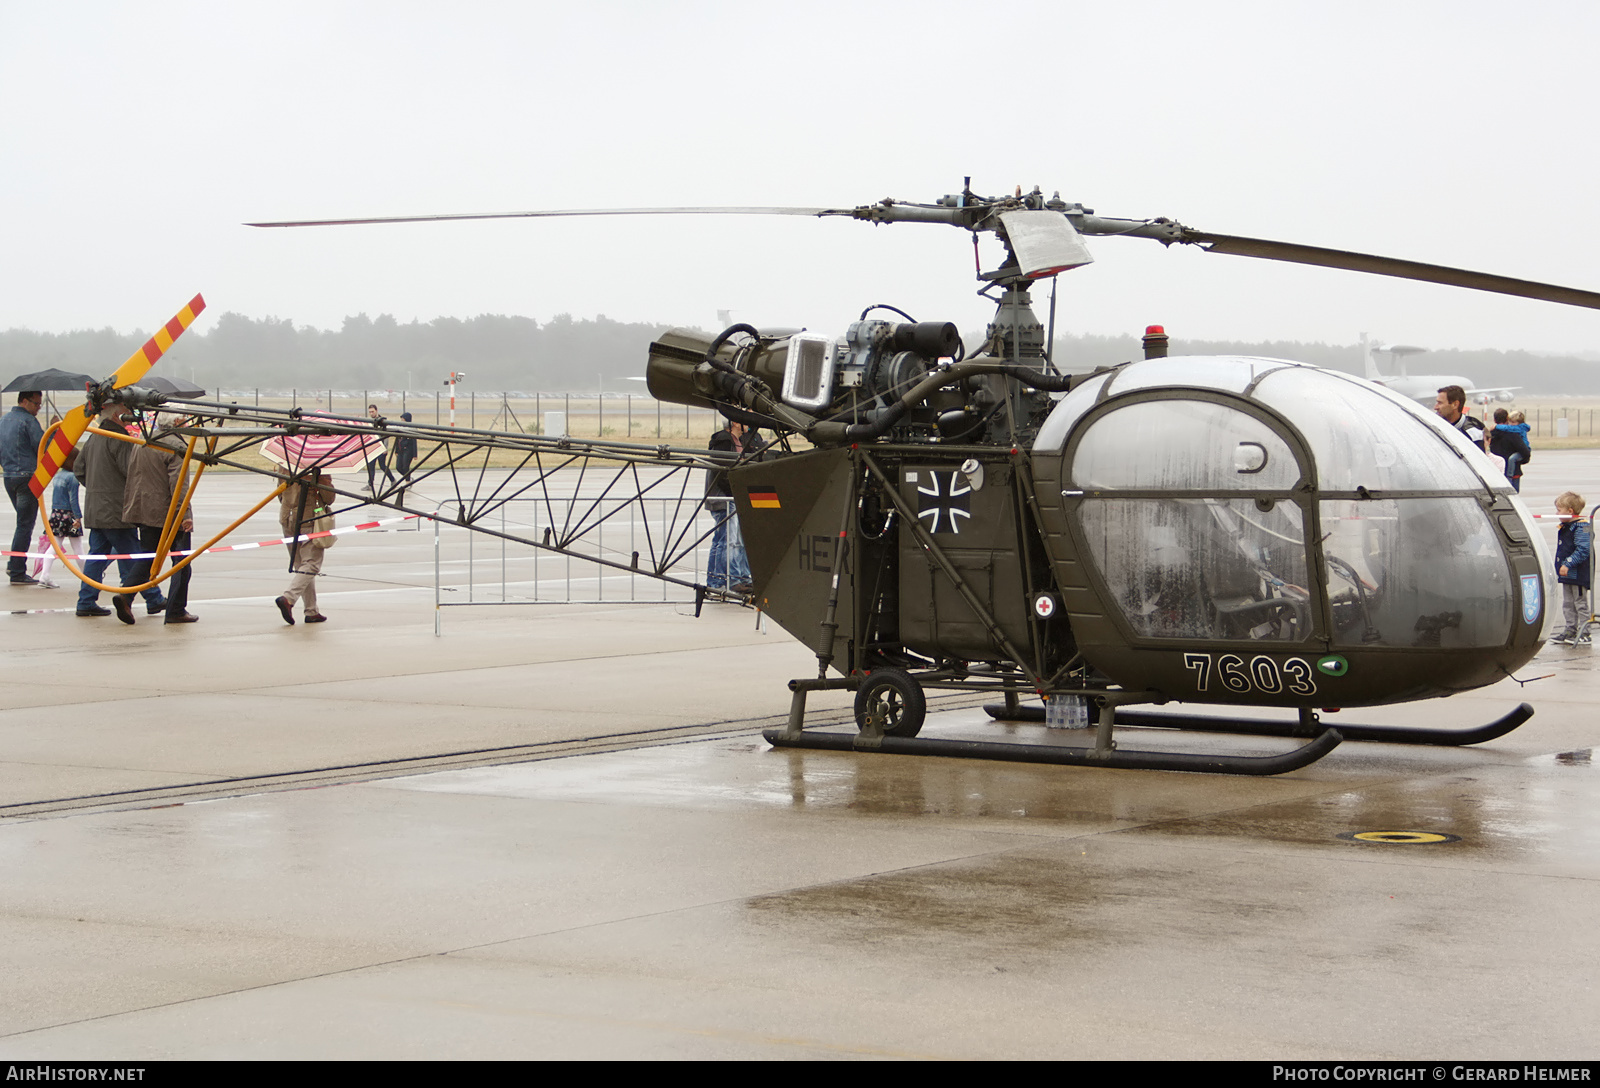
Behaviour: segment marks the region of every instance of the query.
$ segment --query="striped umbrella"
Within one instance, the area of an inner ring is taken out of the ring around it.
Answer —
[[[382,439],[372,431],[368,421],[308,414],[302,419],[298,433],[279,435],[267,440],[261,447],[262,456],[293,472],[315,469],[324,472],[356,471],[383,453]],[[367,433],[334,433],[313,429],[318,421],[346,429],[362,429]]]

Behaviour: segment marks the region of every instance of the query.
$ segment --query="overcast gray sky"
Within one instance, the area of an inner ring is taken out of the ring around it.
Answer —
[[[0,3],[0,328],[154,327],[200,290],[212,308],[327,327],[358,311],[407,319],[489,312],[713,325],[719,308],[751,323],[840,331],[867,303],[890,302],[921,318],[981,325],[991,308],[975,296],[969,236],[948,227],[771,218],[521,221],[263,231],[240,225],[257,219],[561,208],[744,204],[851,206],[883,198],[932,201],[970,176],[983,194],[1036,185],[1115,217],[1171,216],[1199,229],[1346,248],[1597,289],[1595,57],[1600,5],[1576,2],[1098,3],[515,3]],[[1600,351],[1600,312],[1187,250],[1127,238],[1092,241],[1097,263],[1061,276],[1061,330],[1121,334],[1161,321],[1178,337],[1353,341],[1359,332],[1431,346]]]

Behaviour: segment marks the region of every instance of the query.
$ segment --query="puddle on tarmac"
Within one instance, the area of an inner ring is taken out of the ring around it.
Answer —
[[[400,788],[611,804],[652,805],[700,809],[759,808],[869,817],[939,817],[983,820],[1076,823],[1098,826],[1181,817],[1200,812],[1260,803],[1326,785],[1282,780],[1046,766],[970,760],[773,749],[762,743],[742,739],[657,747],[574,758],[433,774],[387,783]]]
[[[1341,767],[1264,778],[1030,765],[972,760],[770,748],[754,738],[739,737],[428,775],[386,783],[389,787],[574,802],[710,810],[772,810],[867,818],[944,818],[1083,831],[1130,829],[1131,833],[1215,837],[1325,846],[1337,850],[1410,850],[1417,859],[1488,849],[1526,855],[1576,851],[1584,859],[1600,855],[1600,779],[1586,774],[1588,749],[1509,762],[1455,749],[1361,753]],[[1340,841],[1341,833],[1403,829],[1457,836],[1460,842],[1406,846]]]
[[[888,940],[900,935],[915,939],[946,936],[981,937],[992,943],[1091,940],[1105,936],[1108,919],[1133,911],[1171,914],[1198,936],[1225,918],[1232,924],[1275,917],[1290,921],[1301,908],[1290,902],[1264,903],[1234,880],[1203,873],[1188,873],[1181,884],[1164,868],[1133,864],[1108,864],[1109,859],[1065,846],[1045,853],[1009,852],[752,898],[744,906],[748,918],[757,924],[785,926],[808,923],[831,931],[835,940]]]
[[[1432,776],[1382,783],[1224,814],[1198,816],[1130,832],[1134,834],[1201,835],[1284,843],[1330,845],[1340,833],[1398,830],[1456,836],[1460,841],[1430,843],[1341,842],[1343,847],[1417,861],[1443,861],[1447,853],[1457,856],[1484,852],[1504,858],[1547,859],[1559,856],[1566,866],[1600,872],[1600,781],[1583,774],[1574,778],[1568,768],[1586,764],[1544,756],[1520,767],[1491,767],[1478,774]]]

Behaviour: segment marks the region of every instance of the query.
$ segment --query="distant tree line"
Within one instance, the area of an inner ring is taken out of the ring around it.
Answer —
[[[191,379],[206,388],[397,389],[425,389],[440,385],[451,371],[465,371],[470,388],[485,390],[587,390],[644,373],[648,345],[666,326],[612,321],[602,315],[588,321],[563,314],[543,323],[527,317],[486,314],[467,319],[441,317],[428,322],[398,323],[391,315],[347,317],[338,330],[323,330],[276,318],[254,319],[232,312],[223,314],[205,329],[190,329],[161,362],[166,373]],[[143,343],[149,333],[103,329],[54,334],[15,329],[0,332],[0,372],[8,375],[51,367],[100,375],[109,373]]]
[[[1600,362],[1575,356],[1544,355],[1523,351],[1441,349],[1409,357],[1409,372],[1416,374],[1451,374],[1465,377],[1478,387],[1517,386],[1526,394],[1590,396],[1600,394]],[[1226,354],[1288,359],[1360,375],[1366,374],[1359,344],[1340,345],[1317,342],[1243,342],[1172,339],[1169,354]],[[1056,361],[1065,370],[1076,371],[1143,358],[1140,337],[1073,336],[1056,338]],[[1377,361],[1386,374],[1395,372],[1387,356],[1380,354]]]
[[[347,317],[338,330],[324,330],[273,317],[258,319],[226,312],[205,328],[188,331],[162,364],[168,374],[190,378],[207,388],[428,389],[441,384],[450,371],[466,371],[469,390],[606,390],[643,392],[642,385],[621,381],[644,374],[647,346],[667,325],[557,316],[543,323],[527,317],[489,314],[401,324],[389,315]],[[1600,362],[1576,357],[1490,350],[1440,350],[1410,358],[1412,372],[1460,374],[1479,386],[1518,385],[1531,394],[1600,395]],[[0,384],[14,374],[52,367],[98,375],[108,374],[145,340],[147,332],[120,333],[108,328],[56,334],[13,329],[0,332]],[[1287,358],[1362,374],[1359,346],[1321,343],[1194,341],[1173,339],[1171,354],[1235,354]],[[1058,336],[1055,357],[1064,370],[1085,370],[1142,357],[1138,337]],[[969,331],[966,342],[976,345],[982,336]]]

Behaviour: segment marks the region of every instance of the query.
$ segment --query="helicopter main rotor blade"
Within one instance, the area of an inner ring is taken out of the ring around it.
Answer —
[[[1467,270],[1378,256],[1275,241],[1206,233],[1183,228],[1176,241],[1197,245],[1210,252],[1321,266],[1435,283],[1595,309],[1600,309],[1600,293]]]
[[[1434,283],[1600,310],[1600,293],[1479,272],[1379,256],[1276,241],[1196,231],[1170,219],[1131,220],[1107,219],[1076,206],[1065,213],[1080,234],[1145,237],[1163,242],[1195,245],[1209,252],[1320,266]],[[953,204],[947,200],[933,206],[889,199],[853,208],[749,206],[542,210],[500,213],[472,213],[259,222],[245,224],[252,227],[298,227],[463,221],[520,218],[681,215],[776,215],[814,217],[845,217],[874,222],[939,222],[975,231],[994,230],[986,213],[1000,202],[979,199],[971,204]]]
[[[630,215],[784,215],[813,217],[854,216],[854,209],[803,208],[799,207],[661,207],[657,208],[544,210],[501,213],[474,213],[266,222],[246,223],[253,227],[290,227],[356,225],[542,217],[617,216]]]

